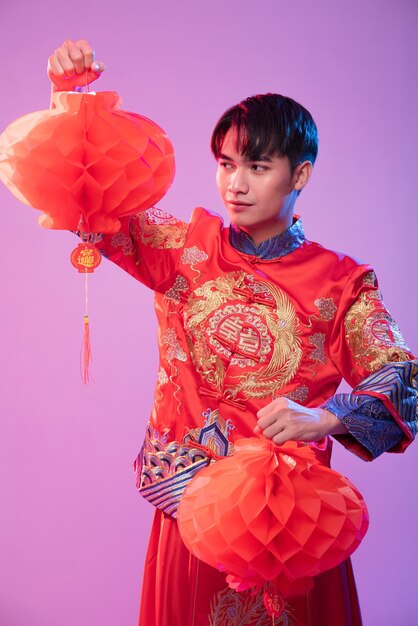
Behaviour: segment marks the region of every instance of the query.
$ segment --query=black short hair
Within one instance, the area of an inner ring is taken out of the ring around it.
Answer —
[[[318,150],[318,134],[316,125],[309,111],[291,98],[277,94],[267,93],[249,97],[238,104],[230,108],[221,116],[214,129],[211,140],[211,149],[216,159],[220,156],[223,142],[227,133],[231,128],[236,131],[237,141],[237,148],[242,155],[249,160],[254,161],[260,160],[264,156],[288,156],[292,172],[299,163],[307,160],[314,164]]]

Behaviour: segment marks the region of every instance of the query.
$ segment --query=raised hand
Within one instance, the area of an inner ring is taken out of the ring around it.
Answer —
[[[47,71],[49,77],[52,82],[53,91],[72,91],[77,87],[81,87],[91,83],[99,77],[106,68],[104,63],[95,61],[95,53],[88,41],[82,39],[75,41],[71,40],[67,40],[49,57]]]

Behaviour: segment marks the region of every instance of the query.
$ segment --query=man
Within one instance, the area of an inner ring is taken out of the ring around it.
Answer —
[[[193,557],[181,542],[175,517],[178,503],[185,486],[214,453],[220,457],[234,454],[234,441],[242,437],[266,437],[279,444],[292,440],[310,445],[324,464],[330,463],[331,435],[368,461],[387,450],[402,451],[416,435],[417,364],[382,301],[372,267],[306,240],[294,208],[299,194],[309,181],[317,152],[317,129],[309,111],[291,99],[272,93],[249,98],[225,112],[214,129],[211,146],[218,163],[217,185],[232,225],[224,228],[221,218],[201,208],[194,211],[189,225],[156,208],[123,219],[121,230],[113,236],[104,235],[98,245],[104,254],[154,291],[159,328],[160,365],[153,409],[144,445],[136,463],[139,491],[157,507],[145,567],[140,622],[142,626],[196,626],[228,624],[271,624],[271,618],[265,611],[262,594],[237,593],[227,587],[224,575]],[[279,623],[303,626],[361,626],[361,619],[350,561],[315,578],[314,587],[304,596],[291,598]],[[66,41],[49,59],[48,71],[55,90],[70,90],[96,79],[104,70],[86,41]],[[353,394],[334,394],[343,376],[354,387]]]

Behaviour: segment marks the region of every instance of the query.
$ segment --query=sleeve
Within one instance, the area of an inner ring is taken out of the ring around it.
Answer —
[[[160,286],[168,280],[174,273],[183,251],[188,231],[192,226],[157,208],[153,208],[121,219],[121,229],[113,235],[101,235],[96,243],[102,254],[147,286],[158,291]]]
[[[358,266],[351,275],[343,291],[337,313],[331,343],[331,354],[335,364],[345,379],[353,388],[352,394],[335,394],[321,406],[337,416],[348,430],[348,434],[334,436],[341,444],[365,460],[372,460],[384,452],[403,452],[415,436],[417,429],[418,362],[407,346],[395,321],[384,304],[375,274],[369,266]]]

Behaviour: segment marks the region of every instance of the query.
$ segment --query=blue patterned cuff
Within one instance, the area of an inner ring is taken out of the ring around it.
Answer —
[[[390,412],[380,400],[370,396],[346,394],[336,394],[321,406],[337,416],[355,440],[368,451],[367,458],[374,459],[384,452],[393,447],[402,440],[404,434],[402,430],[392,417]],[[335,436],[344,444],[344,436]]]
[[[103,240],[104,235],[100,233],[93,233],[91,234],[87,233],[83,233],[82,235],[81,231],[72,230],[69,232],[71,232],[80,238],[84,242],[88,242],[94,244],[95,244]]]
[[[418,429],[418,360],[388,363],[365,379],[353,389],[353,394],[336,394],[321,406],[336,415],[348,430],[350,435],[335,435],[341,443],[364,458],[372,460],[384,452],[396,448],[392,451],[403,451],[416,434]]]
[[[356,386],[353,391],[357,394],[365,395],[370,394],[380,398],[388,408],[392,406],[405,433],[412,440],[416,434],[418,429],[418,359],[413,360],[401,362],[393,362],[389,363],[369,376]]]

